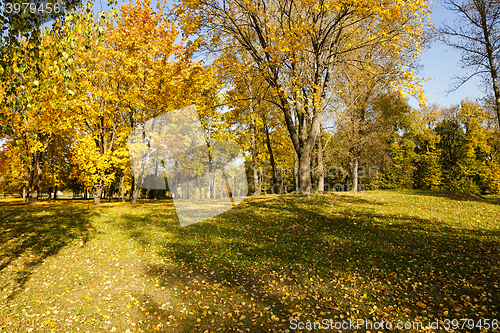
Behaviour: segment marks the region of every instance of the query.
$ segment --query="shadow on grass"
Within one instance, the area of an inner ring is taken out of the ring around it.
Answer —
[[[492,204],[496,205],[500,205],[500,197],[492,197],[460,193],[444,191],[434,190],[410,190],[399,189],[395,190],[384,190],[387,191],[393,191],[406,194],[406,195],[421,196],[427,196],[443,198],[459,201],[478,202]]]
[[[43,203],[31,205],[27,205],[19,201],[1,202],[0,211],[0,267],[0,294],[2,298],[11,299],[18,293],[23,290],[25,284],[33,272],[47,257],[57,254],[63,247],[76,240],[80,240],[84,244],[90,240],[96,233],[89,221],[91,214],[87,206],[69,205],[44,205]]]
[[[379,204],[365,198],[351,197],[287,198],[282,196],[250,199],[234,209],[206,222],[180,228],[172,210],[168,213],[169,222],[158,223],[172,233],[172,239],[163,242],[161,255],[174,261],[174,266],[149,267],[149,274],[169,288],[177,286],[194,290],[198,288],[199,294],[183,295],[187,302],[200,303],[212,310],[212,315],[203,314],[206,310],[193,310],[202,319],[199,323],[187,318],[184,322],[185,328],[202,331],[206,329],[231,331],[249,327],[253,333],[290,328],[288,318],[298,315],[303,321],[339,316],[385,320],[401,320],[429,318],[496,318],[500,312],[500,272],[499,231],[490,231],[487,236],[475,230],[455,228],[444,223],[408,216],[397,216],[376,213],[373,207]],[[134,221],[124,227],[143,244],[153,241],[146,235],[134,231]],[[241,320],[239,324],[220,315],[235,310]],[[254,304],[251,308],[242,307],[241,303]],[[321,210],[328,205],[332,210]]]

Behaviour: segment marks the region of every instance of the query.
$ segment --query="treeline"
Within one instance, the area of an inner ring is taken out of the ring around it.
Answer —
[[[465,100],[459,105],[448,108],[433,105],[414,110],[399,94],[389,93],[374,98],[372,104],[365,106],[362,117],[351,109],[349,113],[343,110],[343,117],[336,118],[335,126],[323,129],[314,147],[310,175],[314,189],[326,191],[348,191],[397,188],[430,189],[472,194],[500,194],[500,160],[497,153],[500,147],[499,135],[494,106],[477,101]],[[248,175],[251,193],[289,193],[298,189],[298,167],[297,158],[289,148],[291,144],[278,128],[270,126],[271,136],[265,135],[256,141],[259,164],[248,163]],[[260,123],[260,131],[265,132],[270,130]],[[258,174],[258,182],[253,181],[253,171]],[[270,158],[273,154],[278,158]]]
[[[406,188],[435,189],[472,194],[500,194],[500,161],[497,153],[500,147],[499,134],[496,119],[493,115],[494,108],[490,106],[482,107],[479,103],[466,100],[459,105],[446,109],[440,109],[436,107],[424,110],[419,121],[394,138],[389,147],[388,153],[391,159],[385,166],[384,173],[377,185],[383,188]]]
[[[211,150],[216,142],[235,143],[244,150],[250,194],[304,192],[404,187],[439,188],[472,193],[497,193],[496,124],[489,112],[496,104],[481,107],[476,103],[466,101],[460,107],[444,110],[434,107],[414,110],[408,104],[405,92],[424,102],[421,80],[416,74],[418,56],[428,43],[432,30],[427,1],[383,2],[366,5],[365,1],[257,0],[240,2],[228,1],[178,1],[168,8],[161,0],[154,9],[148,0],[139,0],[106,13],[93,14],[91,3],[70,12],[42,33],[2,40],[2,67],[0,125],[3,141],[0,159],[0,192],[21,192],[28,202],[36,202],[40,194],[68,190],[93,198],[97,205],[102,197],[128,196],[133,204],[141,196],[155,198],[171,195],[169,190],[141,190],[132,174],[128,137],[133,131],[144,130],[148,121],[178,108],[195,104],[202,126],[204,138]],[[188,132],[178,140],[192,141]],[[207,54],[208,62],[196,60]],[[198,170],[192,159],[189,165]]]
[[[5,163],[0,166],[2,174],[1,192],[21,192],[28,202],[36,202],[40,194],[68,190],[94,197],[94,204],[99,204],[102,196],[110,197],[117,191],[129,194],[132,203],[136,202],[141,190],[132,174],[127,140],[130,133],[135,129],[144,127],[148,120],[180,107],[195,104],[211,140],[217,140],[226,133],[219,110],[213,106],[219,104],[220,82],[215,78],[214,68],[192,58],[200,43],[181,38],[179,28],[160,11],[152,9],[149,1],[140,1],[94,16],[91,4],[68,14],[64,20],[57,21],[51,30],[47,30],[35,41],[29,42],[21,38],[17,45],[9,45],[9,53],[3,53],[3,61],[12,64],[2,73],[6,80],[1,81],[2,118],[4,145],[0,157]]]

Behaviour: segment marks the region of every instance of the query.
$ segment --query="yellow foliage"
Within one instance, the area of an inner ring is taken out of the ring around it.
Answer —
[[[79,37],[92,45],[89,50],[82,50],[76,59],[79,69],[80,80],[77,94],[73,101],[72,107],[77,125],[75,133],[77,144],[73,147],[72,156],[75,167],[73,172],[88,188],[102,188],[111,184],[117,173],[125,174],[130,172],[129,154],[127,144],[128,136],[134,128],[141,126],[150,119],[177,108],[192,104],[196,105],[202,119],[211,115],[217,102],[216,93],[218,85],[214,78],[213,69],[190,59],[198,46],[198,42],[188,42],[184,39],[177,43],[179,32],[174,23],[168,20],[164,14],[151,8],[150,0],[140,0],[135,3],[125,4],[117,11],[112,11],[100,19],[83,21],[73,30]],[[92,32],[89,36],[86,32],[90,26]]]

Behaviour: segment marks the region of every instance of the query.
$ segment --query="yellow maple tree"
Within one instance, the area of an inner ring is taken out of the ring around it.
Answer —
[[[401,1],[335,0],[320,1],[316,0],[251,0],[247,1],[179,0],[173,7],[186,34],[198,34],[204,36],[209,50],[217,52],[220,61],[225,70],[232,73],[246,69],[233,59],[243,57],[238,50],[243,49],[250,60],[246,66],[266,80],[277,96],[276,104],[281,110],[292,142],[299,159],[300,188],[307,193],[311,193],[310,164],[311,154],[320,129],[321,115],[326,106],[327,95],[336,91],[332,78],[343,73],[339,69],[339,64],[350,64],[355,66],[360,59],[356,51],[378,45],[386,50],[392,60],[396,75],[389,83],[396,89],[406,89],[423,99],[423,94],[414,72],[409,65],[416,59],[423,48],[426,33],[430,28],[428,2],[424,0]]]
[[[127,141],[128,136],[134,129],[143,127],[147,121],[171,110],[191,104],[196,104],[202,117],[213,112],[216,99],[212,98],[217,91],[218,87],[211,68],[192,60],[192,55],[197,45],[182,38],[178,43],[179,30],[159,9],[154,11],[149,0],[140,0],[135,3],[125,4],[119,10],[112,10],[109,14],[101,13],[99,19],[86,23],[94,26],[93,44],[90,49],[80,54],[78,58],[80,73],[80,89],[74,104],[78,126],[76,133],[77,142],[73,149],[74,174],[89,188],[94,191],[94,203],[99,205],[101,195],[105,188],[110,187],[118,173],[122,175],[130,169]],[[135,204],[140,190],[135,183],[135,178],[131,176],[131,202]],[[85,29],[76,27],[80,32]]]

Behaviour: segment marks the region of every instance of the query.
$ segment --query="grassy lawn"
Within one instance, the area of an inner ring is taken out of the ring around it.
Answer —
[[[89,201],[62,200],[25,206],[19,199],[0,199],[0,332],[257,332],[298,332],[290,328],[290,318],[305,321],[364,319],[396,322],[421,321],[425,327],[429,321],[466,318],[500,319],[500,203],[499,197],[475,198],[422,191],[397,190],[307,197],[277,196],[250,197],[236,208],[212,219],[183,228],[179,226],[172,201],[142,202],[135,206],[119,203],[105,203],[100,207],[93,207]],[[456,329],[455,332],[480,331],[476,329]]]

